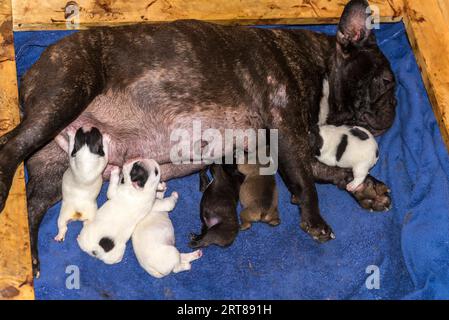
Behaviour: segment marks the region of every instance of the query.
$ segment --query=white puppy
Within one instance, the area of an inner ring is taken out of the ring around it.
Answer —
[[[330,166],[336,166],[344,168],[351,168],[355,179],[346,186],[348,191],[355,191],[359,185],[363,183],[371,168],[376,164],[379,154],[377,142],[371,133],[364,128],[360,127],[324,125],[319,127],[319,132],[312,132],[312,146],[319,161]]]
[[[102,136],[100,132],[97,128],[93,128],[89,131],[79,128],[75,133],[73,129],[67,132],[69,139],[68,144],[65,139],[60,136],[57,139],[58,143],[69,153],[69,168],[65,171],[62,181],[62,203],[58,221],[58,227],[59,231],[55,239],[57,241],[63,241],[67,230],[67,225],[69,221],[74,220],[88,221],[93,219],[97,210],[97,204],[96,200],[101,189],[103,181],[102,174],[108,162],[108,148],[110,140],[106,134]]]
[[[160,179],[160,168],[156,161],[147,159],[134,160],[125,164],[122,171],[122,179],[120,179],[118,166],[112,169],[109,187],[107,193],[108,200],[99,209],[93,221],[85,225],[78,237],[78,243],[81,249],[90,255],[99,259],[108,264],[118,263],[122,260],[126,247],[126,243],[130,238],[138,222],[150,212],[156,197],[156,192]]]
[[[203,255],[200,249],[190,253],[180,253],[175,246],[175,241],[174,230],[168,212],[173,210],[176,204],[178,197],[177,193],[173,192],[170,197],[163,198],[165,190],[158,193],[157,198],[150,213],[138,224],[132,236],[132,241],[135,254],[141,266],[151,275],[157,278],[165,277],[172,272],[176,273],[178,272],[190,270],[192,261],[199,258]]]

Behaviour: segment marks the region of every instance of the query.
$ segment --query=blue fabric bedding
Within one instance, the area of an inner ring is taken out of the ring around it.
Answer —
[[[289,194],[279,177],[281,226],[274,228],[261,224],[255,224],[251,230],[240,233],[234,245],[226,249],[213,247],[203,250],[204,256],[192,264],[192,270],[156,280],[139,267],[130,242],[123,261],[116,265],[108,266],[82,252],[75,241],[81,227],[81,223],[71,223],[65,243],[52,241],[57,232],[57,220],[60,204],[55,205],[47,214],[40,230],[41,277],[35,281],[36,298],[41,299],[397,299],[424,299],[449,298],[449,157],[443,142],[402,23],[383,25],[376,32],[379,44],[392,64],[398,82],[397,95],[399,102],[394,126],[380,138],[380,160],[371,173],[385,182],[392,188],[393,208],[389,213],[370,213],[361,209],[349,195],[330,185],[317,185],[322,214],[335,232],[337,239],[325,244],[318,244],[299,229],[299,217],[297,208],[289,203]],[[169,191],[176,190],[181,195],[177,207],[171,214],[180,251],[187,252],[188,233],[200,229],[198,176],[194,175],[169,182]],[[15,34],[18,75],[22,75],[38,58],[45,47],[71,32],[21,32]],[[380,289],[368,289],[365,282],[370,275],[365,271],[370,265],[378,266],[380,273]],[[66,280],[72,265],[78,266],[80,273],[80,289],[66,289]],[[315,26],[306,28],[333,34],[336,26]],[[100,204],[105,201],[106,184],[99,199]]]

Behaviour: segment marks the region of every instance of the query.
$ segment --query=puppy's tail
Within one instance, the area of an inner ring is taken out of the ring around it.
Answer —
[[[192,239],[188,245],[193,249],[206,247],[210,245],[217,245],[221,247],[226,247],[231,245],[234,241],[238,233],[238,225],[234,226],[229,226],[219,223],[206,230],[202,234],[198,235],[192,235]]]

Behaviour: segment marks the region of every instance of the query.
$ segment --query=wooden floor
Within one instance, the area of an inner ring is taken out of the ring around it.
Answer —
[[[19,121],[15,62],[12,31],[75,29],[80,29],[103,25],[118,25],[134,23],[147,23],[192,18],[226,24],[320,24],[337,22],[347,0],[229,0],[225,1],[219,0],[80,0],[76,1],[54,0],[0,0],[0,136],[15,127]],[[378,7],[381,22],[399,21],[403,19],[421,70],[424,81],[445,142],[449,147],[449,0],[373,0],[369,3]],[[22,165],[16,175],[6,207],[0,217],[0,299],[34,299],[33,291],[23,170]]]

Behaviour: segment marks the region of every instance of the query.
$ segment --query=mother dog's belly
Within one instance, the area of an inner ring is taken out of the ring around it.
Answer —
[[[139,106],[124,94],[108,93],[97,96],[83,113],[67,127],[96,127],[103,133],[107,133],[111,138],[108,164],[122,166],[127,160],[141,157],[155,159],[161,166],[163,180],[184,176],[199,170],[205,165],[188,162],[194,159],[194,151],[197,147],[201,148],[207,145],[207,133],[216,133],[224,139],[226,131],[239,129],[243,130],[263,128],[261,118],[256,114],[249,114],[250,108],[244,105],[226,106],[211,103],[194,105],[177,101],[164,105],[153,105]],[[181,142],[190,144],[189,155],[183,154],[183,164],[173,164],[173,148],[177,148]],[[225,151],[225,141],[223,141],[223,154]]]

